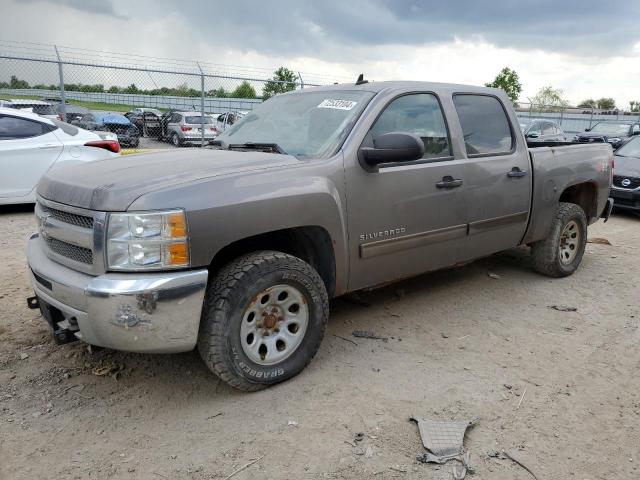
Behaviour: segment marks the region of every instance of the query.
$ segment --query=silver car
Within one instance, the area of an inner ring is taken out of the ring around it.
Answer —
[[[202,115],[197,112],[172,112],[167,119],[163,120],[163,137],[175,146],[188,145],[200,145],[202,138],[202,127],[203,122]],[[215,139],[218,134],[213,117],[209,115],[204,115],[204,136],[205,142],[209,142]]]

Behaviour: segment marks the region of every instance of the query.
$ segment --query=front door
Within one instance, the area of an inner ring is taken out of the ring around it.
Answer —
[[[467,211],[465,203],[464,159],[454,159],[448,130],[439,100],[433,93],[413,93],[400,96],[390,101],[372,126],[362,146],[373,146],[373,138],[384,133],[395,132],[414,133],[422,138],[426,152],[422,159],[405,163],[380,165],[378,172],[368,172],[357,164],[346,170],[350,260],[349,289],[353,290],[376,285],[455,264],[462,248],[467,231]]]
[[[469,94],[455,94],[453,100],[462,131],[468,160],[464,174],[468,209],[469,234],[460,260],[470,260],[517,246],[525,233],[530,208],[532,177],[528,151],[524,142],[518,142],[514,127],[518,125],[516,117],[510,119],[500,99],[492,95]]]

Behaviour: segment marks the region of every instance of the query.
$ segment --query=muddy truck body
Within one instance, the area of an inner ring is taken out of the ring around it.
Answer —
[[[167,353],[198,349],[209,369],[239,390],[256,390],[294,376],[306,366],[318,350],[326,328],[330,298],[460,264],[518,246],[530,246],[535,270],[555,278],[572,274],[578,267],[584,253],[588,225],[609,215],[613,156],[610,144],[543,143],[530,148],[522,134],[511,102],[500,89],[419,82],[360,83],[355,85],[334,85],[281,94],[263,103],[220,136],[216,147],[142,154],[52,170],[39,182],[36,209],[39,230],[28,240],[28,263],[35,296],[29,299],[30,307],[39,308],[60,342],[79,339],[90,344],[124,351]]]

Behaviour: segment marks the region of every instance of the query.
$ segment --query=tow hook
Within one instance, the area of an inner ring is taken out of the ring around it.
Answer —
[[[29,309],[39,309],[40,307],[39,301],[37,296],[27,297],[27,305]]]

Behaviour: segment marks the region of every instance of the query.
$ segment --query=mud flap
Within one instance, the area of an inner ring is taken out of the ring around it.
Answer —
[[[609,218],[610,214],[611,214],[614,203],[614,202],[613,198],[609,197],[606,202],[606,205],[600,217],[604,219],[604,223],[606,223]]]

